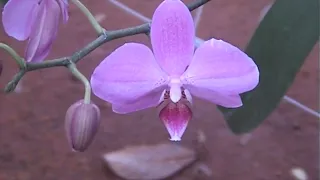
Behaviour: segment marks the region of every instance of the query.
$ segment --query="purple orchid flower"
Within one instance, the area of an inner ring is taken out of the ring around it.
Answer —
[[[100,98],[111,103],[114,112],[123,114],[158,106],[164,106],[159,113],[159,117],[164,123],[173,141],[179,141],[185,130],[192,115],[190,105],[192,102],[192,95],[211,102],[225,107],[234,108],[242,106],[242,102],[239,94],[254,89],[257,85],[259,81],[259,73],[258,68],[252,59],[236,47],[228,43],[221,40],[217,40],[213,38],[203,43],[198,49],[194,50],[195,28],[191,14],[185,5],[179,0],[164,0],[157,8],[154,13],[151,26],[151,40],[153,52],[146,45],[135,43],[127,43],[118,48],[101,62],[94,71],[91,78],[91,83],[94,94]]]
[[[47,56],[52,46],[52,42],[53,42],[57,35],[58,27],[61,13],[65,24],[68,20],[68,0],[9,0],[4,7],[2,18],[2,20],[5,32],[10,36],[20,41],[25,41],[23,40],[29,39],[25,54],[25,60],[29,62],[36,62],[43,61]]]

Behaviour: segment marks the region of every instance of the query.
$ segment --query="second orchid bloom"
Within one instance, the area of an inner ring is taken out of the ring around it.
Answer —
[[[36,62],[43,61],[47,56],[52,46],[52,42],[57,37],[58,27],[61,15],[62,15],[64,23],[68,21],[68,0],[9,0],[6,4],[3,10],[2,20],[5,31],[9,36],[13,37],[18,40],[23,41],[27,39],[29,40],[25,54],[25,60],[29,62]]]
[[[160,111],[159,116],[163,121],[173,141],[179,141],[185,130],[189,121],[192,116],[191,106],[192,102],[192,95],[224,107],[234,108],[242,106],[242,102],[239,94],[254,89],[257,85],[259,81],[259,73],[258,68],[252,59],[236,47],[228,43],[221,40],[217,40],[213,38],[205,42],[196,51],[194,46],[195,32],[194,23],[191,14],[185,5],[179,0],[164,0],[155,11],[152,19],[151,30],[151,41],[153,51],[145,45],[137,43],[127,43],[117,49],[107,57],[97,66],[92,75],[91,80],[92,89],[95,95],[102,99],[111,103],[114,112],[123,114],[158,106],[164,106]]]

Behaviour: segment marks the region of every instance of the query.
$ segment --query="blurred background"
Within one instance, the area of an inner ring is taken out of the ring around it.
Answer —
[[[65,68],[59,67],[27,73],[14,93],[8,94],[0,93],[0,180],[82,180],[101,179],[116,180],[121,179],[104,168],[101,156],[105,153],[117,150],[130,145],[156,144],[162,142],[168,142],[169,137],[163,124],[158,118],[154,109],[147,110],[125,115],[120,115],[113,113],[109,104],[93,96],[93,100],[100,108],[102,112],[102,123],[94,141],[85,153],[74,153],[70,150],[64,131],[64,119],[67,108],[76,101],[82,98],[84,90],[83,85],[74,79]],[[197,131],[203,132],[206,138],[205,146],[208,152],[203,161],[213,174],[207,179],[228,180],[290,180],[295,179],[291,172],[295,168],[302,168],[311,180],[318,179],[319,171],[319,128],[318,124],[319,114],[318,102],[319,98],[319,44],[317,44],[306,60],[285,98],[278,107],[259,127],[249,134],[238,136],[234,135],[227,127],[222,115],[213,104],[196,100],[194,108],[194,118],[190,122],[182,141],[177,143],[189,148],[194,148],[194,141],[197,137]],[[192,13],[196,22],[198,38],[205,40],[212,38],[222,39],[244,49],[252,36],[266,7],[271,4],[272,0],[213,0]],[[105,29],[112,30],[138,25],[150,20],[155,9],[161,1],[157,0],[81,0],[92,12]],[[70,2],[70,21],[65,25],[61,24],[57,39],[54,44],[48,59],[57,58],[70,55],[97,37],[85,16]],[[109,42],[97,49],[78,63],[78,67],[88,78],[99,62],[116,48],[127,42],[134,41],[150,45],[148,37],[144,35],[138,35]],[[0,80],[0,86],[2,89],[17,71],[17,65],[4,51],[0,51],[0,59],[3,63],[3,70]],[[9,45],[23,55],[26,42],[19,42],[7,36],[0,24],[0,41]],[[171,179],[194,179],[187,169]]]

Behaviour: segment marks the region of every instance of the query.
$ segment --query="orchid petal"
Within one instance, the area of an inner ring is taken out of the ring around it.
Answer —
[[[170,76],[175,75],[180,76],[185,70],[191,61],[194,51],[194,47],[195,29],[192,17],[188,9],[182,1],[178,0],[164,0],[158,7],[155,12],[152,19],[151,28],[151,41],[155,57],[158,63],[165,72]]]
[[[9,0],[4,7],[3,13],[2,16],[2,20],[5,32],[10,36],[20,41],[22,41],[26,40],[29,36],[31,32],[31,28],[38,14],[39,8],[38,2],[34,0]]]
[[[69,4],[68,5],[68,0],[58,0],[59,5],[61,10],[63,22],[66,23],[67,23],[67,22],[69,18],[68,12],[68,8]]]
[[[161,69],[155,60],[151,50],[146,45],[135,43],[127,43],[117,49],[107,57],[97,66],[92,75],[91,82],[93,93],[100,98],[113,104],[121,104],[119,105],[131,104],[137,101],[141,98],[146,98],[152,100],[153,96],[148,96],[149,93],[161,91],[161,92],[167,87],[168,81],[168,77]]]
[[[157,106],[160,102],[158,101],[161,101],[161,97],[164,91],[166,91],[160,88],[156,90],[155,90],[152,92],[145,95],[141,97],[136,101],[131,103],[121,104],[112,104],[112,108],[115,113],[124,114],[142,110],[153,107]]]
[[[231,108],[237,108],[243,106],[242,101],[240,96],[236,94],[231,94],[233,95],[227,94],[222,94],[218,92],[213,91],[205,88],[200,88],[190,85],[186,85],[186,87],[191,93],[191,94],[200,98],[208,101],[215,104],[226,107]]]
[[[42,1],[40,4],[40,10],[37,19],[37,21],[32,28],[33,31],[30,36],[25,55],[27,61],[38,62],[44,60],[49,53],[50,49],[51,49],[53,40],[56,38],[58,29],[60,14],[60,9],[58,3],[54,0],[48,0],[46,1]]]
[[[166,100],[169,102],[163,102],[167,104],[160,110],[159,117],[163,122],[165,126],[171,137],[170,140],[173,141],[180,141],[182,136],[184,133],[187,127],[189,120],[191,120],[192,116],[192,112],[191,110],[186,103],[186,99],[181,99],[183,100],[176,103],[170,102],[170,100]]]
[[[188,68],[181,78],[185,88],[189,90],[194,95],[210,100],[210,96],[201,93],[211,91],[212,94],[217,94],[218,97],[211,97],[211,102],[216,98],[225,97],[223,98],[231,97],[236,98],[235,103],[240,100],[235,95],[254,89],[257,85],[259,81],[259,73],[258,68],[252,59],[243,52],[234,46],[221,40],[211,39],[200,46],[196,51],[193,59]],[[219,102],[220,105],[225,103]],[[197,90],[197,95],[195,93]]]

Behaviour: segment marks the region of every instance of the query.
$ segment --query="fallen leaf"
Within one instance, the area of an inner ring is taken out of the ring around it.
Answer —
[[[134,146],[125,148],[114,152],[107,153],[102,157],[112,171],[117,175],[122,178],[129,180],[154,180],[167,178],[173,175],[192,163],[196,161],[196,153],[192,150],[175,144],[169,143],[164,143],[162,144],[152,145]]]
[[[295,178],[297,180],[307,180],[308,178],[307,174],[306,174],[305,170],[301,169],[303,168],[296,167],[291,169],[291,173]]]

